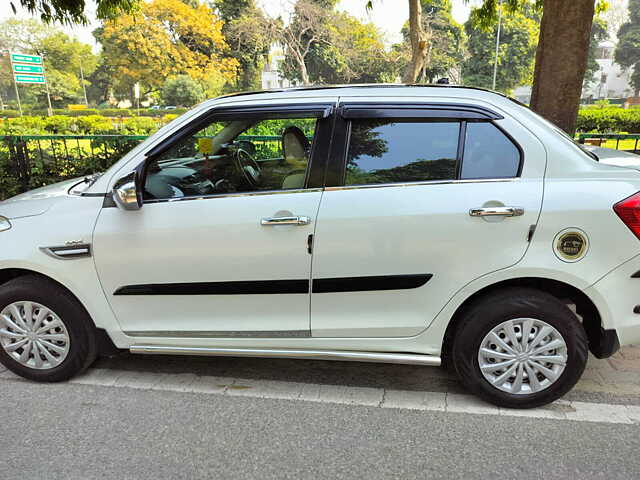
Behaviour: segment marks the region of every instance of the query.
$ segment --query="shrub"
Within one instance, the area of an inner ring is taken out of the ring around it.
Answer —
[[[595,132],[600,133],[621,132],[640,133],[640,110],[634,109],[605,108],[601,109],[584,109],[579,112],[577,124],[577,130],[581,132]]]
[[[15,118],[20,116],[20,112],[17,110],[12,110],[6,109],[0,112],[0,117],[7,118]]]

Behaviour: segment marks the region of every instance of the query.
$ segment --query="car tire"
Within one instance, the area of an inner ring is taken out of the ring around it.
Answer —
[[[547,404],[563,396],[577,383],[585,368],[588,355],[588,340],[583,327],[578,318],[566,305],[550,294],[530,288],[511,288],[482,297],[467,309],[456,331],[452,351],[452,358],[457,374],[468,390],[485,400],[500,407],[515,408],[532,408]]]
[[[14,373],[30,380],[41,382],[57,382],[64,381],[82,372],[95,361],[97,354],[97,345],[94,325],[88,313],[75,297],[65,289],[54,282],[38,275],[26,275],[12,280],[0,286],[0,363]],[[27,342],[18,348],[15,347],[20,342]]]

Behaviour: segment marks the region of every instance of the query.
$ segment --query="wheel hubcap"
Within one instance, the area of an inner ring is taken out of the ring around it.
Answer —
[[[47,307],[34,302],[21,301],[10,304],[0,312],[0,345],[9,356],[20,364],[27,367],[41,370],[54,368],[64,361],[69,352],[70,340],[66,327],[58,315]]]
[[[563,337],[555,328],[540,319],[520,318],[503,322],[491,330],[482,340],[478,354],[479,367],[485,379],[493,386],[502,391],[513,394],[529,394],[538,392],[551,386],[561,375],[566,367],[567,357],[567,347]]]

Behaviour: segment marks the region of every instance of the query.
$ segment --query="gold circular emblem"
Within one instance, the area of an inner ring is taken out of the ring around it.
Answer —
[[[574,229],[570,229],[559,233],[556,237],[554,249],[560,259],[562,260],[571,262],[578,261],[586,255],[588,248],[588,240],[584,232]]]

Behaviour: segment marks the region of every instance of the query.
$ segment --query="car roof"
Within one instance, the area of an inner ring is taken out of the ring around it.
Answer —
[[[522,105],[518,101],[498,92],[482,88],[449,84],[349,84],[347,85],[324,85],[295,87],[257,91],[232,93],[210,100],[230,100],[240,97],[247,100],[254,98],[297,98],[331,96],[419,96],[423,95],[461,97],[475,97],[487,100],[508,100]]]

